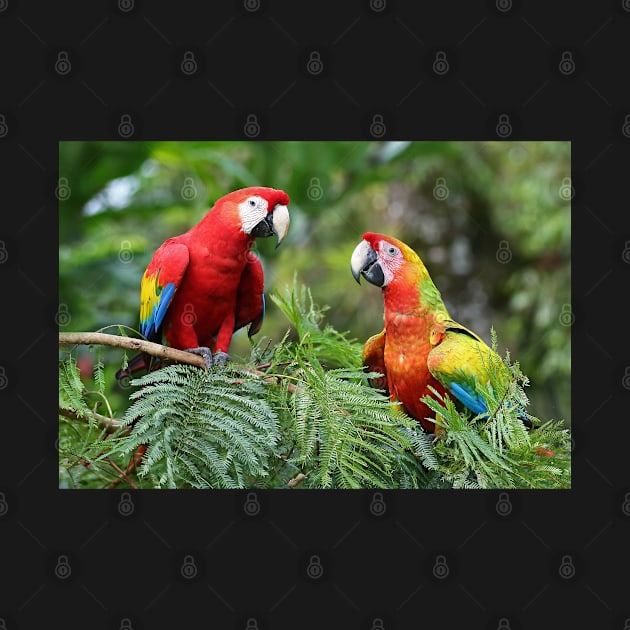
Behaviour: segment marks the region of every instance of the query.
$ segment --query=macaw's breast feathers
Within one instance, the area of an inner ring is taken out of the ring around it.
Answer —
[[[249,251],[247,258],[247,262],[239,283],[238,289],[234,330],[238,330],[249,323],[248,336],[252,336],[260,331],[265,314],[264,281],[263,268],[258,258]]]

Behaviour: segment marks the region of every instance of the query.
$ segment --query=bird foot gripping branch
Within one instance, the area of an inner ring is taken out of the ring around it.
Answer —
[[[260,261],[250,250],[255,238],[276,236],[278,246],[286,237],[290,221],[288,209],[289,197],[284,191],[265,187],[251,187],[234,191],[219,199],[199,223],[184,234],[167,239],[155,253],[143,276],[141,285],[140,326],[142,335],[148,340],[201,355],[208,367],[225,364],[233,333],[246,325],[250,337],[261,329],[265,310],[263,269]],[[128,368],[117,373],[119,379],[142,369],[150,369],[152,362],[148,356],[139,355],[130,360]]]
[[[231,360],[229,355],[225,352],[220,351],[213,355],[211,349],[207,347],[198,347],[196,348],[189,348],[185,351],[201,356],[204,360],[208,369],[216,365],[224,366],[227,362]]]

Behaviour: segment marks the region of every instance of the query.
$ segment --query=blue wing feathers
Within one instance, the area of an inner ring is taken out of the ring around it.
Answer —
[[[158,305],[157,311],[154,318],[155,319],[154,326],[155,331],[157,332],[163,321],[167,310],[176,289],[175,283],[171,282],[163,288]]]
[[[449,389],[456,398],[468,408],[476,414],[482,414],[487,413],[488,409],[482,397],[452,381],[449,383]]]
[[[142,324],[142,329],[141,331],[144,337],[149,338],[158,332],[166,314],[169,305],[176,289],[175,283],[171,282],[163,287],[159,297],[158,301],[154,306],[150,316],[148,320]]]

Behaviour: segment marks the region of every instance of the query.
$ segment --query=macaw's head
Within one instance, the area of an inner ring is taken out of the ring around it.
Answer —
[[[287,234],[290,221],[288,209],[289,197],[284,191],[266,187],[249,187],[232,192],[221,200],[235,205],[240,223],[242,232],[254,238],[275,235],[277,239],[276,247],[280,244]]]
[[[419,280],[424,276],[428,277],[428,273],[420,258],[411,248],[401,241],[391,236],[375,233],[365,233],[362,240],[353,251],[351,258],[351,270],[355,279],[359,284],[361,275],[373,285],[384,288],[396,280],[403,279],[409,279],[413,276]]]

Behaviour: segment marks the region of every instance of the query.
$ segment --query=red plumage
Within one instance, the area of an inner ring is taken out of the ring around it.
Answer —
[[[148,339],[182,350],[203,348],[214,354],[227,354],[234,331],[249,324],[249,334],[253,335],[260,330],[264,313],[264,277],[261,262],[250,250],[256,237],[277,234],[279,244],[288,231],[289,217],[287,207],[290,198],[284,191],[263,187],[251,187],[235,191],[219,199],[199,223],[184,234],[170,238],[156,251],[143,276],[141,287],[140,321],[142,334]],[[130,368],[118,372],[119,378],[146,366],[148,357],[140,355],[130,362]]]

